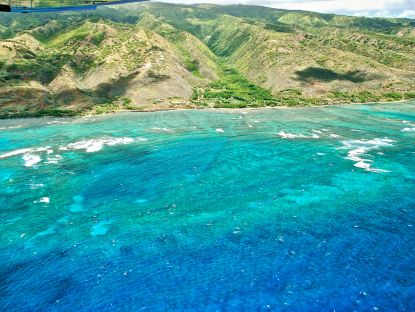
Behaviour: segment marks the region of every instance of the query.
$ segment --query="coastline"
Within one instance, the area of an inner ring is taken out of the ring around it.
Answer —
[[[153,107],[140,110],[138,109],[123,109],[102,113],[80,112],[72,112],[67,114],[63,113],[62,115],[57,115],[39,112],[31,114],[23,115],[8,116],[0,115],[0,120],[7,120],[41,118],[70,118],[91,117],[104,116],[122,113],[153,113],[158,112],[181,111],[227,111],[225,112],[249,111],[267,109],[289,109],[318,108],[342,106],[363,105],[386,104],[415,103],[415,99],[407,99],[403,100],[395,101],[362,102],[358,103],[354,102],[338,103],[319,105],[309,105],[289,106],[285,105],[277,106],[270,106],[248,107],[241,108],[201,107]]]
[[[407,99],[403,100],[395,101],[365,102],[357,103],[353,102],[343,103],[339,103],[320,105],[289,106],[285,105],[279,106],[268,106],[256,107],[234,108],[226,108],[202,107],[186,108],[182,107],[174,108],[154,108],[142,110],[122,110],[100,114],[80,114],[72,117],[91,117],[102,116],[121,113],[151,113],[158,112],[181,111],[223,111],[227,112],[238,111],[250,111],[268,109],[289,109],[316,108],[332,107],[341,106],[363,105],[386,104],[394,104],[414,102],[415,104],[415,99]],[[49,116],[43,116],[46,117],[51,117]]]

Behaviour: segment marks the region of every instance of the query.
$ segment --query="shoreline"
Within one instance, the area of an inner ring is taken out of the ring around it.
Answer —
[[[234,108],[220,108],[206,107],[184,108],[157,108],[146,110],[122,110],[101,114],[95,114],[77,115],[72,117],[91,117],[102,116],[120,113],[151,113],[158,112],[181,111],[243,111],[250,110],[275,109],[291,109],[314,108],[320,108],[340,106],[366,105],[383,104],[394,104],[414,102],[415,104],[415,99],[406,99],[408,100],[390,101],[379,102],[345,103],[340,103],[321,105],[299,106],[268,106],[256,107]],[[48,115],[43,117],[49,117]]]
[[[102,114],[98,114],[78,115],[75,117],[86,116],[98,116],[119,113],[133,112],[136,113],[146,113],[168,111],[189,111],[193,110],[208,111],[214,111],[218,110],[229,111],[250,110],[273,109],[290,109],[313,108],[320,108],[338,106],[360,105],[383,104],[396,104],[409,102],[414,101],[415,103],[415,99],[407,99],[403,100],[395,101],[365,102],[361,102],[357,103],[353,102],[345,103],[339,103],[320,105],[296,106],[288,106],[284,105],[278,106],[268,106],[254,107],[232,108],[199,107],[189,108],[185,108],[181,107],[175,108],[154,108],[147,110],[121,110]]]
[[[32,115],[11,117],[0,116],[0,124],[2,120],[32,119],[51,118],[80,118],[105,116],[122,113],[152,113],[159,112],[182,111],[225,111],[229,112],[242,111],[248,111],[268,109],[291,109],[316,108],[320,108],[342,106],[365,105],[386,104],[415,103],[415,99],[404,99],[406,100],[392,101],[370,102],[353,103],[355,102],[343,103],[339,103],[320,105],[298,106],[269,106],[255,107],[233,108],[196,107],[192,107],[184,108],[186,107],[171,108],[163,107],[140,110],[119,110],[111,112],[96,114],[77,113],[59,116],[45,114],[43,115],[36,113]]]

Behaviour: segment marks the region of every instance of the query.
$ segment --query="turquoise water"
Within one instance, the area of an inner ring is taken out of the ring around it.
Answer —
[[[6,311],[236,311],[415,311],[415,103],[394,104],[344,106],[320,108],[223,111],[185,111],[146,113],[125,113],[107,116],[67,119],[0,120],[0,309]]]

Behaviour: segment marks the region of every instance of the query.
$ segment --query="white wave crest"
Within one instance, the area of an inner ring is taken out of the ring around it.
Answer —
[[[280,131],[278,134],[281,138],[286,139],[319,139],[320,137],[318,134],[314,133],[311,135],[296,134],[290,133],[284,131]]]
[[[377,172],[375,173],[384,172],[389,172],[389,171],[372,167],[373,160],[365,158],[363,157],[367,157],[369,152],[373,150],[377,150],[383,147],[390,147],[394,145],[395,141],[387,138],[380,139],[376,139],[368,140],[350,140],[342,142],[343,146],[339,149],[347,149],[349,150],[346,158],[355,162],[354,166],[365,170],[371,172]]]
[[[42,198],[37,202],[42,203],[44,203],[49,204],[50,202],[50,198],[48,197],[44,197]]]
[[[43,152],[49,150],[50,148],[50,146],[46,146],[48,147],[30,148],[26,148],[12,151],[2,154],[0,154],[0,159],[16,156],[24,154],[33,153]]]
[[[0,159],[4,159],[21,155],[24,161],[24,166],[29,167],[33,167],[42,161],[41,153],[43,153],[46,159],[45,164],[57,164],[64,158],[60,155],[55,153],[56,150],[63,151],[80,150],[84,150],[88,153],[97,152],[101,150],[105,146],[126,145],[138,141],[147,141],[147,139],[139,137],[134,139],[127,137],[116,138],[112,137],[108,137],[100,139],[92,139],[71,143],[65,146],[57,147],[54,150],[51,146],[32,148],[26,148],[15,150],[0,154]]]
[[[320,130],[316,129],[312,129],[310,134],[298,134],[281,131],[278,134],[281,138],[286,139],[310,139],[329,138],[333,138],[337,139],[342,137],[339,135],[334,133],[330,133],[329,134],[330,130],[324,128]]]
[[[411,128],[408,127],[401,130],[403,132],[415,132],[415,127]]]
[[[42,159],[39,155],[31,154],[25,154],[23,155],[24,165],[26,167],[32,167],[40,162]]]
[[[104,146],[108,146],[123,145],[130,144],[134,142],[133,138],[124,137],[120,138],[114,138],[96,139],[86,140],[68,144],[68,145],[59,148],[60,151],[77,150],[84,150],[88,153],[99,152]]]
[[[49,164],[58,164],[61,159],[62,161],[62,156],[58,155],[53,155],[55,156],[47,157],[47,161],[44,163]]]

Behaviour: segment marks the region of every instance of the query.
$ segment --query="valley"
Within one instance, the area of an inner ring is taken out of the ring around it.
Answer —
[[[176,5],[157,3],[147,3],[100,9],[95,12],[60,14],[2,15],[0,22],[0,118],[49,115],[60,116],[106,113],[125,110],[143,111],[166,110],[181,108],[229,108],[327,105],[331,104],[399,101],[415,98],[415,21],[408,19],[391,19],[352,17],[295,11],[287,11],[254,6]]]

